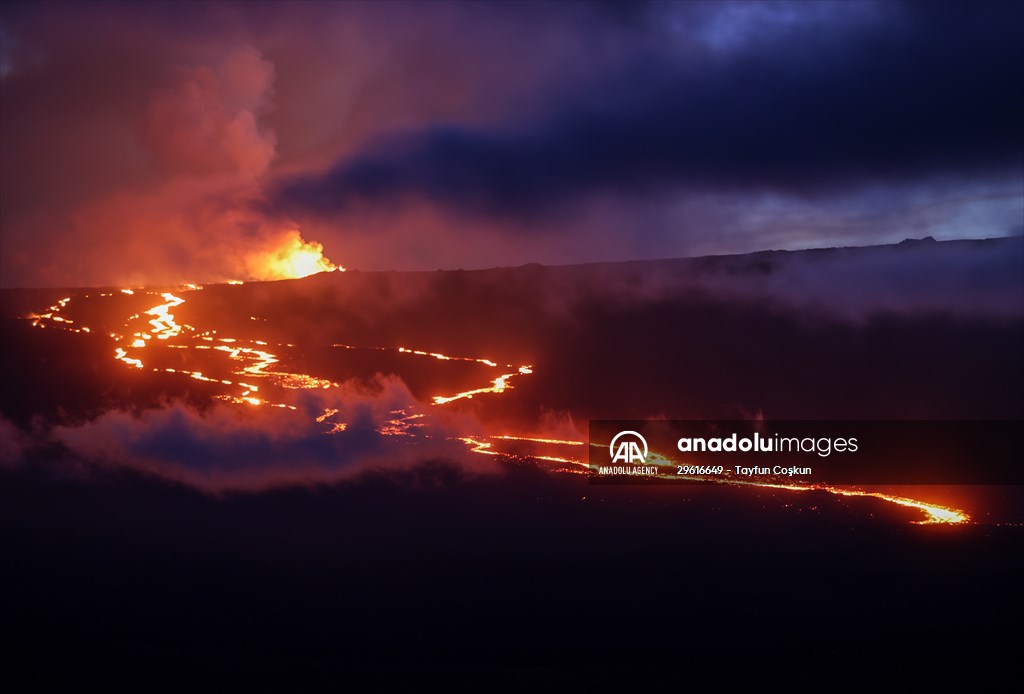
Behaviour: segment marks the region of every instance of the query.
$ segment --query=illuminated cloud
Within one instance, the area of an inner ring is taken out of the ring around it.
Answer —
[[[171,70],[173,85],[155,90],[148,105],[147,141],[163,166],[173,173],[236,173],[254,178],[265,172],[274,156],[276,139],[275,134],[258,120],[270,103],[274,72],[273,65],[249,46],[228,53],[216,68],[205,65]]]
[[[242,489],[252,490],[278,486],[330,483],[370,469],[401,469],[435,458],[455,462],[467,458],[466,447],[439,423],[433,426],[430,439],[418,438],[414,447],[405,436],[388,436],[380,431],[399,408],[409,407],[414,400],[403,382],[390,376],[367,386],[351,384],[327,394],[301,393],[295,401],[299,409],[291,410],[220,403],[199,411],[178,401],[137,413],[114,409],[84,423],[53,427],[48,440],[59,443],[78,457],[101,466],[125,466],[215,492]],[[347,425],[330,434],[332,425],[316,419],[325,412]],[[484,472],[490,469],[487,462],[474,461],[474,469]]]
[[[255,279],[288,279],[305,277],[321,272],[329,272],[338,269],[323,253],[323,247],[320,243],[303,241],[299,231],[294,230],[287,233],[282,243],[268,251],[264,251],[250,255],[247,261],[249,269],[247,275]]]
[[[225,3],[5,4],[2,18],[0,204],[2,282],[5,286],[185,281],[254,277],[252,257],[287,249],[295,229],[337,263],[365,269],[481,267],[532,262],[559,263],[895,241],[906,236],[973,237],[1020,233],[1023,100],[1012,86],[1022,82],[1024,12],[1019,3],[629,3],[386,3]]]

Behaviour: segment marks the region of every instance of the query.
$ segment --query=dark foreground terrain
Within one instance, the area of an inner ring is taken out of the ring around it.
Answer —
[[[474,479],[441,465],[429,465],[396,477],[375,476],[337,486],[215,498],[127,473],[85,480],[43,478],[31,473],[5,474],[0,489],[0,526],[5,557],[4,669],[40,678],[142,683],[211,676],[241,683],[318,681],[337,687],[362,678],[419,678],[458,673],[482,684],[528,681],[576,683],[614,678],[642,684],[658,673],[684,684],[722,685],[740,679],[752,686],[793,683],[840,690],[853,686],[974,687],[1018,659],[1021,607],[1021,527],[931,527],[906,524],[908,516],[873,505],[849,508],[823,497],[812,511],[792,508],[787,496],[730,489],[596,488],[524,467]]]
[[[1019,663],[1024,553],[1020,487],[961,492],[977,524],[955,526],[914,525],[921,513],[872,499],[749,488],[602,486],[531,462],[478,455],[461,444],[400,467],[349,464],[344,437],[328,438],[305,420],[357,392],[369,402],[345,433],[383,440],[373,392],[322,389],[322,400],[281,388],[300,408],[279,426],[276,410],[254,408],[277,449],[266,455],[217,384],[116,362],[109,334],[153,297],[123,294],[73,299],[64,315],[95,330],[78,334],[21,318],[73,292],[28,290],[1,293],[5,386],[0,393],[0,527],[3,672],[10,680],[122,683],[143,690],[181,679],[293,687],[314,682],[338,689],[366,679],[404,679],[415,685],[457,673],[489,689],[505,684],[614,682],[635,689],[666,681],[726,690],[738,680],[748,687],[978,689]],[[345,382],[400,382],[408,411],[430,412],[443,426],[491,433],[564,431],[596,417],[743,418],[1021,419],[1024,415],[1024,246],[1019,238],[597,266],[435,273],[338,273],[289,282],[206,287],[176,308],[177,319],[236,339],[280,344],[277,368]],[[396,346],[533,366],[508,390],[434,407],[431,396],[485,385],[495,375],[478,361],[412,360]],[[187,360],[210,358],[186,345],[159,358]],[[287,474],[301,463],[303,484]]]

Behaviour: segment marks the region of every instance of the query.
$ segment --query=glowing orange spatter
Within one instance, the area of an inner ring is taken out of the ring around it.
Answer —
[[[319,273],[337,270],[344,271],[345,267],[338,267],[324,256],[322,244],[314,241],[306,242],[296,230],[288,233],[281,245],[268,251],[258,253],[249,259],[248,263],[252,277],[261,280],[292,279],[302,278]]]

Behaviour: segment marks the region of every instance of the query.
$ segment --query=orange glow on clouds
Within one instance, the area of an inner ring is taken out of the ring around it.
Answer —
[[[323,272],[338,270],[345,271],[344,267],[337,266],[324,256],[322,244],[314,241],[306,242],[296,229],[288,233],[283,243],[273,249],[257,254],[250,259],[251,275],[258,280],[296,279]]]

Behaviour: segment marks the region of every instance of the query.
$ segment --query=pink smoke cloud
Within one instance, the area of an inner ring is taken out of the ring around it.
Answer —
[[[166,169],[177,174],[235,173],[254,178],[267,170],[275,154],[276,134],[259,120],[271,102],[275,67],[250,46],[230,51],[217,66],[202,65],[189,68],[172,68],[173,85],[155,90],[150,100],[147,115],[147,142]]]
[[[397,248],[433,246],[438,265],[462,265],[461,256],[446,257],[438,248],[467,249],[465,221],[442,219],[437,224],[453,231],[434,244],[413,226],[397,237],[374,241],[375,225],[358,218],[347,224],[322,223],[311,233],[306,226],[317,220],[270,218],[261,211],[266,185],[284,174],[321,168],[379,135],[438,122],[488,123],[533,110],[531,95],[555,87],[549,61],[582,68],[598,59],[584,46],[565,42],[555,26],[533,31],[533,49],[510,60],[522,34],[458,9],[414,4],[382,9],[360,4],[210,5],[196,3],[176,6],[170,22],[165,9],[152,4],[84,6],[53,4],[24,7],[4,18],[2,132],[2,282],[7,286],[72,286],[259,278],[251,260],[288,246],[297,230],[302,243],[319,242],[333,261],[348,266],[347,246],[358,243],[361,267],[373,267]],[[530,24],[527,18],[512,12],[507,22]]]

